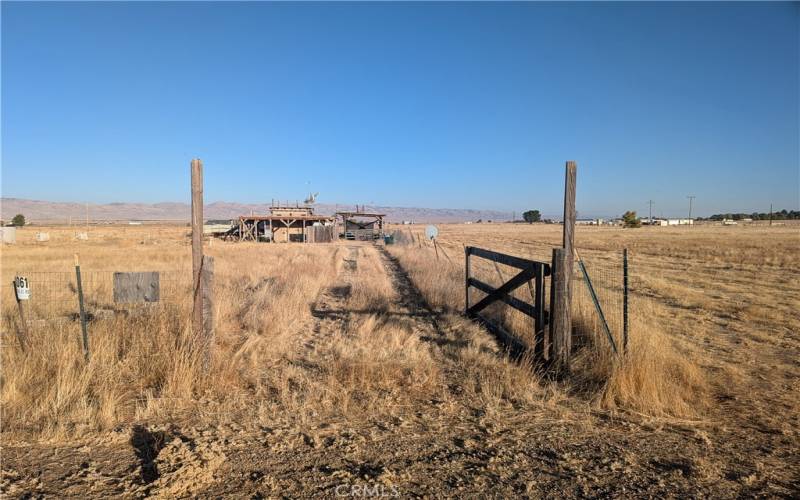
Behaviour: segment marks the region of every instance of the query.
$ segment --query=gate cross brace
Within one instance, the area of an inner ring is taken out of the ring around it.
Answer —
[[[493,292],[489,294],[468,309],[467,314],[475,314],[484,309],[497,300],[501,300],[511,292],[520,286],[531,280],[536,274],[536,269],[533,267],[524,269],[516,275]]]

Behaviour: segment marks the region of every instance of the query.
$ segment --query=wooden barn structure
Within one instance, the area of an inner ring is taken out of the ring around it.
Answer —
[[[270,215],[255,215],[239,216],[237,225],[232,228],[226,236],[241,241],[296,242],[329,242],[334,239],[335,229],[335,218],[331,216],[314,214],[312,206],[302,206],[298,204],[294,206],[273,204],[270,208]]]
[[[369,241],[381,238],[384,233],[384,220],[386,214],[367,212],[362,206],[361,210],[357,205],[356,211],[340,211],[335,214],[338,218],[341,218],[341,230],[340,237],[348,240]]]

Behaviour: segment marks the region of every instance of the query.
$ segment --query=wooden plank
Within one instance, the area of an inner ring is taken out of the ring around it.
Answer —
[[[470,254],[513,267],[521,269],[525,269],[540,263],[539,262],[504,254],[480,248],[467,246],[467,252]]]
[[[470,261],[470,253],[468,249],[470,247],[465,247],[465,306],[464,310],[466,315],[470,307],[471,300],[470,295],[470,274],[471,270]],[[413,242],[413,234],[412,236],[412,244]],[[410,228],[409,231],[410,234]]]
[[[115,303],[125,303],[158,302],[160,299],[160,284],[158,272],[115,272],[113,275],[113,299]]]
[[[533,267],[523,270],[491,293],[469,308],[469,313],[477,313],[484,309],[492,303],[498,300],[502,300],[503,296],[508,294],[534,277],[535,271]]]
[[[203,325],[203,308],[201,288],[201,273],[203,253],[202,242],[203,212],[203,182],[202,161],[194,158],[191,162],[191,208],[192,230],[192,263],[194,292],[193,297],[193,308],[192,325],[194,336],[202,335]]]
[[[553,252],[551,293],[550,332],[550,337],[552,344],[551,358],[558,367],[568,371],[569,367],[571,348],[571,321],[569,292],[567,288],[568,282],[567,274],[570,272],[567,263],[569,259],[566,249],[555,248]]]
[[[536,308],[532,305],[517,298],[506,294],[499,297],[498,300],[500,300],[512,307],[529,316],[535,318],[537,313]],[[475,278],[469,278],[467,282],[469,286],[473,286],[487,294],[491,294],[495,292],[495,288]]]
[[[544,273],[540,270],[536,274],[535,278],[534,295],[534,304],[536,311],[534,322],[534,337],[535,339],[534,352],[537,358],[542,359],[547,359],[549,351],[547,347],[547,342],[545,329],[545,325],[547,320],[546,313],[544,306]]]

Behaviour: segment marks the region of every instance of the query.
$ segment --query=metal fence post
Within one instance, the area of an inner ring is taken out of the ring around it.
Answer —
[[[623,248],[623,253],[623,348],[624,352],[627,352],[628,346],[628,289],[629,285],[628,280],[628,255],[627,248]]]
[[[77,290],[79,302],[79,310],[82,332],[82,336],[84,356],[87,361],[89,356],[89,346],[87,326],[87,319],[84,304],[84,298],[82,286],[81,272],[79,262],[78,255],[75,253],[75,265],[77,285]]]

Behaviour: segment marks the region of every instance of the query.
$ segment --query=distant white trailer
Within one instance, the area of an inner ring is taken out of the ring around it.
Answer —
[[[204,224],[203,229],[203,234],[207,234],[222,233],[227,231],[231,229],[232,225],[230,224]]]
[[[16,244],[16,227],[0,227],[0,232],[2,235],[2,242],[5,244]]]

